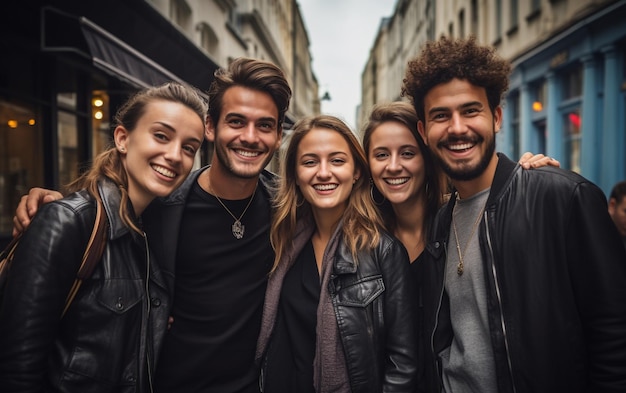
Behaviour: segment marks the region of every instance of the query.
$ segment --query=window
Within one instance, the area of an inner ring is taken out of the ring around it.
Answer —
[[[563,84],[563,97],[565,100],[580,97],[582,94],[583,78],[583,71],[582,66],[583,65],[579,64],[572,68],[567,71],[564,77]]]
[[[534,86],[532,94],[533,100],[532,104],[532,108],[533,112],[542,112],[548,107],[547,88],[547,84],[545,80],[542,80]]]
[[[471,16],[470,14],[471,22],[471,34],[476,35],[478,35],[478,22],[479,18],[478,13],[478,7],[477,0],[472,0],[471,3]]]
[[[218,42],[218,38],[214,31],[209,25],[205,23],[201,23],[198,28],[200,31],[200,45],[207,53],[215,55],[217,50]]]
[[[540,11],[541,7],[541,0],[531,0],[531,13],[537,12]]]
[[[0,235],[9,237],[12,229],[12,218],[16,207],[22,195],[26,194],[31,187],[42,185],[44,181],[43,176],[43,148],[42,119],[35,111],[33,107],[25,103],[0,97]]]
[[[112,145],[112,135],[110,129],[110,113],[109,96],[107,92],[103,90],[94,90],[92,93],[92,119],[91,117],[93,134],[92,143],[92,159],[94,157]]]
[[[520,146],[520,98],[519,94],[515,93],[509,97],[509,104],[511,120],[511,134],[509,139],[510,143],[509,147],[511,156],[514,157],[521,157]]]
[[[171,20],[185,31],[189,31],[191,22],[191,9],[185,0],[172,0],[170,7],[170,12]]]
[[[465,15],[464,10],[461,10],[459,13],[459,36],[460,38],[464,38],[465,36]]]
[[[516,0],[511,0],[510,2],[509,17],[509,30],[508,32],[510,33],[516,30],[518,26],[518,1]]]
[[[565,154],[566,158],[565,167],[575,172],[580,173],[581,167],[580,157],[581,149],[581,117],[579,108],[565,111],[563,122],[564,126],[565,148]]]
[[[502,36],[502,0],[496,0],[495,3],[495,21],[496,25],[495,38],[496,41],[500,40]]]
[[[78,177],[78,167],[79,163],[78,150],[78,128],[76,115],[72,113],[63,111],[59,111],[57,125],[58,149],[59,181],[63,187],[67,185]]]

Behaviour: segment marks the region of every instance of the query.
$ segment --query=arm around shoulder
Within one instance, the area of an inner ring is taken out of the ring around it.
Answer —
[[[56,200],[60,199],[64,196],[58,191],[35,187],[30,189],[29,193],[23,196],[22,197],[16,209],[15,215],[13,219],[14,226],[13,231],[13,237],[25,230],[29,226],[32,219],[41,205]]]

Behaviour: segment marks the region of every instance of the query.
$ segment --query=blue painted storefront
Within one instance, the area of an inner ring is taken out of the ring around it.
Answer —
[[[541,152],[558,159],[564,168],[574,170],[595,183],[607,194],[615,183],[626,178],[626,0],[621,0],[580,21],[513,61],[514,67],[509,93],[504,108],[504,126],[497,138],[498,149],[511,157],[518,157],[524,151]]]

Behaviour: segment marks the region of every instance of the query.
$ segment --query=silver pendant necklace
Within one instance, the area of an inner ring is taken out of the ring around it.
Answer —
[[[235,238],[239,239],[243,238],[245,231],[245,226],[241,222],[242,217],[243,217],[251,204],[256,192],[256,185],[254,191],[249,201],[241,215],[237,218],[225,205],[220,198],[216,195],[214,195],[223,208],[228,212],[235,221],[234,222],[231,227],[232,233]]]
[[[251,204],[256,192],[258,185],[258,181],[254,189],[253,193],[249,201],[244,210],[238,218],[231,212],[213,190],[209,182],[209,187],[208,187],[213,195],[224,209],[229,213],[231,217],[235,220],[231,227],[232,235],[237,239],[242,239],[244,235],[245,231],[245,227],[242,223],[241,220],[247,211]]]

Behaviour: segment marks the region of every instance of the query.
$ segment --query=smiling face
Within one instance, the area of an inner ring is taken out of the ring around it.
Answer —
[[[163,100],[154,100],[146,105],[143,115],[138,119],[134,130],[129,131],[122,126],[115,127],[114,136],[117,148],[121,151],[122,162],[128,176],[128,193],[136,212],[141,211],[156,197],[166,196],[179,186],[187,176],[192,168],[196,151],[200,148],[205,128],[202,119],[190,108],[180,103]]]
[[[329,212],[338,215],[342,214],[348,202],[354,182],[360,175],[356,169],[354,160],[348,143],[338,131],[322,128],[313,128],[302,138],[297,148],[296,161],[296,183],[305,199],[311,206],[314,213]]]
[[[215,144],[215,154],[212,164],[212,171],[219,172],[222,176],[247,179],[256,178],[271,159],[276,149],[280,146],[281,136],[278,120],[278,111],[276,105],[269,94],[261,91],[239,86],[234,86],[227,89],[223,97],[221,114],[217,126],[209,121],[207,131],[207,139]]]
[[[438,85],[431,89],[424,98],[425,116],[425,121],[418,122],[418,129],[434,156],[453,181],[480,183],[480,187],[488,187],[491,183],[497,160],[495,153],[495,133],[499,131],[502,118],[501,108],[497,107],[493,113],[489,107],[485,89],[474,85],[464,80],[454,79],[449,82]]]
[[[385,198],[395,205],[402,204],[415,201],[424,191],[425,173],[424,160],[417,142],[410,130],[400,122],[389,121],[381,124],[371,134],[368,153],[371,175],[375,185]]]

